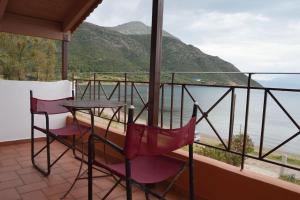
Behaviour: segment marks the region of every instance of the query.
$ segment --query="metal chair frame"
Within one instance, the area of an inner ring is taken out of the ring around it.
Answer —
[[[187,166],[189,170],[189,200],[194,200],[194,181],[193,152],[193,144],[188,144],[189,157],[187,163],[180,169],[175,177],[171,181],[162,194],[159,194],[150,189],[146,184],[142,184],[136,181],[131,178],[131,161],[125,157],[125,177],[120,177],[109,191],[104,195],[103,200],[107,198],[112,191],[120,184],[123,179],[126,183],[126,200],[132,200],[132,184],[136,185],[139,188],[144,191],[146,200],[149,200],[149,194],[161,200],[165,199],[165,197],[181,174],[182,174]],[[124,155],[123,149],[109,140],[99,135],[91,134],[89,138],[89,145],[88,153],[89,159],[88,165],[89,171],[88,175],[89,185],[89,200],[92,200],[92,180],[93,178],[92,173],[93,163],[97,166],[101,165],[100,163],[93,159],[94,151],[94,140],[100,141],[109,146],[116,151],[122,155]],[[134,106],[130,106],[128,113],[128,123],[134,123],[133,118]],[[197,112],[198,104],[196,101],[193,108],[193,112],[192,116],[195,117],[197,116]],[[108,170],[112,174],[114,173],[106,168],[104,169]]]
[[[68,143],[66,139],[62,138],[67,136],[60,137],[55,135],[56,134],[51,133],[49,123],[49,115],[52,115],[45,112],[34,112],[32,109],[32,105],[30,105],[31,109],[30,108],[31,116],[31,160],[34,167],[35,168],[45,176],[46,176],[50,175],[51,171],[51,167],[66,154],[69,150],[73,150],[73,154],[76,159],[81,160],[82,158],[76,155],[76,150],[80,152],[81,150],[78,148],[76,146],[79,141],[81,141],[83,135],[87,133],[88,131],[83,133],[81,132],[80,127],[77,120],[74,119],[74,122],[77,122],[77,125],[81,134],[79,139],[76,140],[76,136],[72,134],[72,144]],[[55,160],[51,162],[50,149],[51,144],[56,140],[67,147]],[[36,152],[35,151],[35,139],[34,134],[35,130],[37,130],[45,134],[46,136],[46,145],[44,146]],[[44,169],[37,164],[35,159],[42,151],[46,150],[47,156],[47,164],[46,169]],[[46,128],[44,129],[39,127],[34,124],[34,116],[37,115],[43,115],[45,116],[46,124]],[[31,90],[30,93],[30,101],[33,97],[33,94]],[[74,98],[74,93],[72,90],[72,97],[68,97],[70,98]]]

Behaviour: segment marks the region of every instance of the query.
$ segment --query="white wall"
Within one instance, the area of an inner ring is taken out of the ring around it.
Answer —
[[[30,138],[30,126],[31,122],[30,107],[30,90],[34,91],[33,92],[33,96],[38,98],[45,99],[54,99],[66,97],[71,96],[72,90],[72,85],[70,81],[47,82],[25,81],[18,81],[0,80],[0,141],[8,141],[15,140],[26,139]],[[54,115],[50,117],[50,127],[57,128],[63,126],[65,122],[66,114],[62,114],[58,115]],[[35,117],[36,124],[40,125],[44,125],[45,121],[43,115]],[[43,134],[38,135],[43,137]]]

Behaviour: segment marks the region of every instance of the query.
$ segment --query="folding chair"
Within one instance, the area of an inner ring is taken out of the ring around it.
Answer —
[[[70,112],[69,110],[61,105],[64,101],[69,100],[73,100],[74,96],[60,99],[50,100],[46,100],[35,98],[34,99],[32,91],[30,91],[30,101],[31,123],[31,158],[33,166],[45,176],[49,175],[51,171],[51,167],[60,159],[71,149],[73,150],[73,155],[78,159],[82,158],[77,157],[75,152],[76,148],[77,141],[82,138],[83,134],[87,133],[90,129],[89,127],[81,125],[76,121],[78,120],[73,120],[73,124],[68,124],[61,128],[53,129],[50,128],[49,115],[54,115],[66,113]],[[55,140],[59,142],[67,147],[54,161],[51,161],[50,152],[50,146]],[[36,129],[46,135],[46,145],[44,146],[35,153],[35,137],[34,135]],[[46,149],[46,157],[47,155],[46,164],[46,169],[44,169],[37,164],[36,163],[36,157]],[[34,118],[35,115],[45,115],[45,128],[35,125]],[[72,142],[70,142],[66,139],[71,139],[69,138],[72,137]],[[76,136],[79,136],[80,138],[76,140]]]
[[[195,132],[197,109],[198,103],[194,104],[192,117],[188,123],[181,128],[173,129],[166,129],[133,123],[133,108],[129,109],[128,123],[124,149],[98,135],[90,135],[90,141],[96,139],[110,146],[125,157],[125,162],[114,164],[108,164],[97,160],[89,161],[89,169],[91,169],[91,162],[96,166],[101,167],[118,176],[118,180],[102,199],[106,199],[108,196],[122,180],[126,180],[126,192],[127,200],[132,200],[132,184],[137,185],[140,189],[144,191],[146,200],[149,200],[149,194],[159,199],[165,199],[166,195],[187,166],[189,169],[189,199],[194,200],[193,162],[193,145]],[[189,145],[189,158],[187,162],[165,155],[186,145]],[[158,194],[147,186],[167,180],[173,177],[173,178],[162,194]],[[90,170],[89,185],[92,186],[92,172]],[[89,153],[93,152],[90,146]]]

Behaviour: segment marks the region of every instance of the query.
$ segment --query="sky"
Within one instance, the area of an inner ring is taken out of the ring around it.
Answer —
[[[165,0],[164,11],[164,29],[184,42],[195,46],[205,53],[219,57],[233,64],[244,72],[300,72],[300,0],[222,0]],[[104,0],[102,4],[88,17],[86,21],[102,26],[114,26],[131,21],[141,21],[147,25],[151,25],[151,18],[152,0],[128,0],[124,1],[116,0]]]

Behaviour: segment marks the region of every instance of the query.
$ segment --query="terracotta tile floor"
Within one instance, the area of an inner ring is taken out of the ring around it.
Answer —
[[[26,200],[56,200],[60,199],[70,186],[74,179],[78,170],[80,162],[74,159],[71,152],[67,154],[53,166],[51,173],[48,177],[45,177],[32,167],[30,156],[30,143],[23,143],[14,145],[0,146],[0,200],[17,200],[21,199]],[[102,178],[94,180],[94,199],[100,199],[109,189],[113,185],[114,181],[112,178]],[[71,200],[82,200],[87,199],[87,180],[79,180],[66,199]],[[125,190],[122,186],[118,186],[108,199],[119,200],[125,199]],[[167,195],[166,199],[177,200],[183,200],[184,198],[179,195],[176,191],[173,191]],[[65,148],[60,144],[54,143],[52,149],[53,157],[63,150]],[[136,188],[134,188],[133,199],[139,200],[140,199],[145,199],[143,193]],[[45,155],[43,154],[38,159],[38,161],[45,161]],[[159,190],[163,187],[155,186],[155,189]],[[42,142],[38,142],[37,147],[42,145]]]

